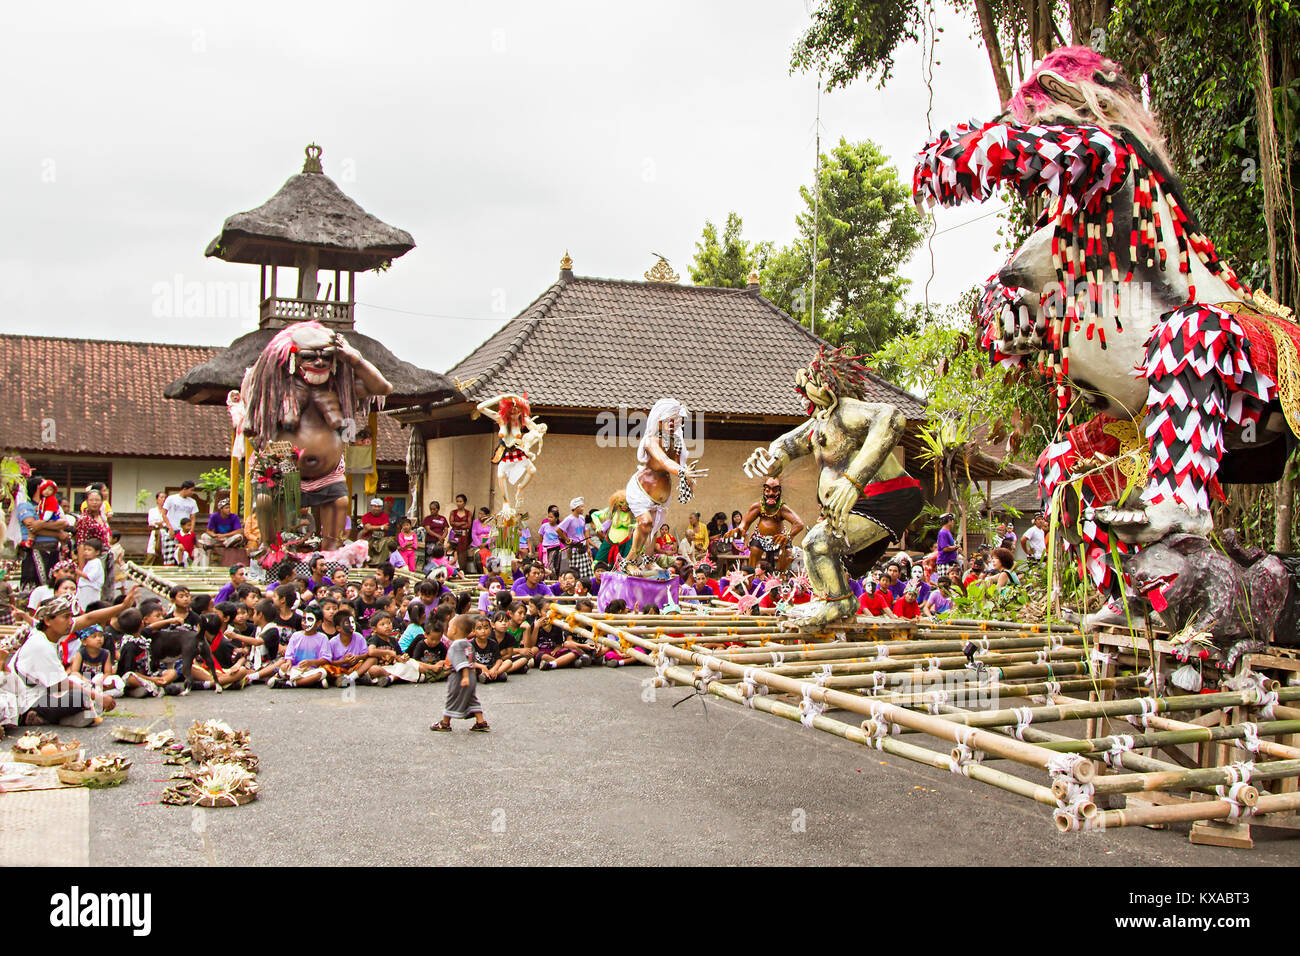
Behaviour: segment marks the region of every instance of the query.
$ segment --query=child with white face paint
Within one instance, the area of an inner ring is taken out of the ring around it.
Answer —
[[[302,610],[302,629],[290,638],[278,673],[267,679],[267,686],[273,688],[278,686],[301,687],[323,685],[327,675],[324,665],[330,660],[328,641],[319,629],[320,608],[316,605],[310,605]]]
[[[931,591],[931,587],[925,580],[924,570],[921,564],[917,563],[912,566],[909,582],[907,587],[916,591],[917,603],[924,604],[928,599]]]

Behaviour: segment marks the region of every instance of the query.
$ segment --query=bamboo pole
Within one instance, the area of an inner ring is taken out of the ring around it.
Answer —
[[[1031,708],[1030,715],[1035,723],[1083,719],[1089,717],[1103,717],[1137,715],[1143,712],[1143,701],[1154,701],[1155,713],[1203,710],[1210,710],[1232,705],[1258,706],[1252,691],[1244,691],[1160,698],[1135,698],[1127,700],[1095,701],[1078,701],[1062,705]],[[1020,717],[1010,709],[966,715],[964,719],[970,726],[981,727],[1019,723]],[[1300,700],[1300,687],[1285,687],[1277,691],[1281,700]]]
[[[1051,751],[969,725],[963,726],[953,721],[905,709],[891,704],[814,685],[750,668],[752,679],[774,690],[806,696],[811,700],[881,721],[915,729],[954,744],[960,744],[1042,770],[1060,757]],[[670,645],[660,645],[659,649],[667,657],[699,666],[716,664],[720,673],[743,677],[747,669],[733,663]],[[1091,762],[1080,762],[1072,768],[1079,783],[1089,782],[1096,774]],[[596,619],[583,615],[577,615],[578,620],[589,627],[612,632],[617,639],[617,630]]]
[[[995,769],[971,763],[965,768],[971,778],[1055,809],[1058,803],[1052,789]],[[797,722],[802,719],[799,709],[792,705],[760,695],[747,700],[735,686],[712,681],[707,684],[708,693]],[[951,770],[949,755],[885,736],[879,742],[881,751],[942,770]],[[866,746],[875,747],[877,742],[859,727],[817,714],[812,721],[814,727]],[[619,648],[619,642],[596,631],[569,625],[567,629],[613,648]],[[696,682],[692,672],[684,668],[669,666],[664,674],[686,686],[693,686]],[[632,647],[627,652],[640,662],[654,666],[651,655]]]
[[[1041,744],[1059,752],[1090,753],[1100,754],[1108,751],[1122,742],[1120,736],[1132,737],[1131,745],[1134,749],[1227,740],[1237,740],[1246,737],[1246,730],[1241,724],[1188,729],[1166,730],[1128,735],[1113,735],[1081,740],[1070,740]],[[1264,722],[1256,725],[1256,731],[1261,737],[1285,734],[1300,733],[1300,720]],[[1290,759],[1300,759],[1300,748],[1287,747],[1282,749],[1294,752]],[[1132,755],[1126,752],[1122,758],[1126,763]]]
[[[1094,819],[1096,828],[1105,829],[1129,826],[1147,826],[1172,823],[1231,818],[1236,808],[1232,802],[1225,800],[1197,801],[1167,805],[1151,805],[1115,810],[1100,811]],[[1300,810],[1300,792],[1272,795],[1259,795],[1253,808],[1255,816],[1271,813],[1285,813]],[[1059,829],[1068,829],[1058,817],[1057,824]]]
[[[589,614],[570,614],[562,626],[611,647],[620,647],[642,662],[657,665],[665,678],[791,720],[801,720],[801,709],[789,703],[752,694],[752,684],[867,716],[859,728],[819,714],[803,718],[809,726],[936,768],[954,770],[1054,808],[1068,795],[1060,776],[1049,789],[960,756],[965,749],[1041,769],[1057,766],[1050,755],[1068,753],[1099,756],[1132,738],[1132,749],[1240,739],[1247,733],[1242,723],[1208,727],[1157,716],[1163,714],[1261,706],[1256,690],[1199,695],[1084,701],[1064,696],[1061,678],[1071,671],[1091,672],[1076,650],[1029,638],[995,652],[981,648],[982,673],[998,675],[989,688],[1011,697],[1054,691],[1055,704],[982,712],[961,711],[938,702],[931,694],[870,697],[839,692],[835,687],[876,683],[860,675],[885,672],[889,679],[945,679],[968,667],[964,654],[953,653],[957,640],[934,639],[933,631],[905,643],[862,642],[863,648],[803,641],[789,649],[745,646],[713,654],[670,643],[659,626],[648,637]],[[1125,749],[1122,758],[1130,772],[1098,777],[1090,759],[1071,767],[1075,782],[1093,784],[1095,794],[1207,789],[1241,782],[1236,767],[1188,769]],[[1235,801],[1211,800],[1132,811],[1099,811],[1089,800],[1072,804],[1090,826],[1121,826],[1172,819],[1219,819],[1254,806],[1256,813],[1280,812],[1300,807],[1300,794],[1260,795],[1255,788],[1243,784],[1234,790]],[[1080,740],[1021,723],[1026,712],[1036,724],[1091,718],[1142,716],[1157,729]],[[1300,709],[1274,704],[1274,713],[1294,719],[1259,722],[1254,731],[1263,737],[1300,733]],[[1300,776],[1300,758],[1255,764],[1252,780],[1286,779]],[[884,725],[958,744],[950,755],[880,733]],[[1129,688],[1141,682],[1139,677],[1068,680],[1069,690]],[[1008,684],[1008,679],[1026,679],[1033,668],[1046,669],[1049,681],[1038,684]],[[1300,701],[1300,688],[1283,688],[1270,686],[1282,701]],[[946,711],[942,717],[905,709],[903,701]],[[1261,752],[1271,745],[1292,758],[1300,749],[1261,740]],[[859,654],[868,647],[891,656],[865,661]],[[1062,830],[1079,825],[1060,811],[1055,817]],[[1019,724],[1019,741],[1004,727]],[[816,681],[795,679],[820,670]],[[1006,652],[1039,647],[1033,655]],[[918,670],[920,663],[938,670]],[[686,631],[679,621],[671,629]]]

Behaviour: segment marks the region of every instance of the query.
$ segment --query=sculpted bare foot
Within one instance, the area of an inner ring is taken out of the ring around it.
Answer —
[[[816,600],[803,604],[792,606],[781,622],[781,628],[806,632],[816,632],[825,629],[828,625],[837,621],[854,618],[857,610],[856,603],[853,599],[848,598],[832,602]]]

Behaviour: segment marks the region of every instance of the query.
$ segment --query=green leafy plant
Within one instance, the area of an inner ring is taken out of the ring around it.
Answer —
[[[209,502],[214,502],[218,496],[228,491],[230,486],[230,478],[229,471],[225,468],[215,468],[201,474],[195,480],[197,489],[206,497]],[[238,507],[238,501],[232,499],[232,508]]]

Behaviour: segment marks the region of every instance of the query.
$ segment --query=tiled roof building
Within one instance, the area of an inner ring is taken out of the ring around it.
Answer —
[[[228,411],[222,406],[199,406],[164,400],[164,386],[224,350],[205,346],[0,334],[0,373],[9,384],[7,412],[0,448],[27,453],[205,459],[221,459],[229,457],[231,429]],[[407,438],[397,423],[380,415],[380,461],[405,462]]]
[[[687,440],[701,440],[701,464],[710,470],[689,507],[673,505],[669,521],[679,530],[689,511],[700,511],[706,520],[716,511],[743,510],[758,497],[758,481],[745,476],[741,466],[751,451],[806,420],[806,410],[794,386],[794,373],[810,361],[823,342],[760,294],[756,282],[745,290],[681,285],[653,279],[666,263],[648,273],[646,282],[576,276],[566,256],[558,281],[448,372],[458,392],[443,402],[397,411],[395,416],[420,428],[427,441],[422,506],[435,499],[446,509],[454,495],[465,492],[472,506],[498,507],[490,462],[496,432],[491,422],[473,416],[476,403],[505,392],[526,393],[536,416],[549,426],[536,476],[525,491],[525,507],[539,517],[552,502],[566,511],[571,497],[583,496],[591,508],[603,505],[610,493],[623,486],[635,468],[635,442],[620,430],[612,441],[610,422],[618,414],[618,430],[663,397],[678,398],[691,412]],[[914,433],[926,420],[923,401],[873,376],[866,399],[896,405],[909,421],[909,434],[898,454],[921,444]],[[795,462],[785,477],[786,499],[809,524],[817,520],[816,469],[806,462]],[[907,461],[914,474],[925,480],[918,463]]]
[[[446,374],[457,382],[465,397],[477,402],[496,393],[528,391],[533,404],[573,408],[648,408],[664,394],[672,394],[692,411],[721,416],[773,416],[802,419],[805,412],[793,387],[794,372],[808,362],[823,341],[758,293],[757,287],[733,289],[581,277],[568,273]],[[882,380],[872,378],[866,399],[896,404],[909,420],[923,420],[924,408],[920,400]]]

